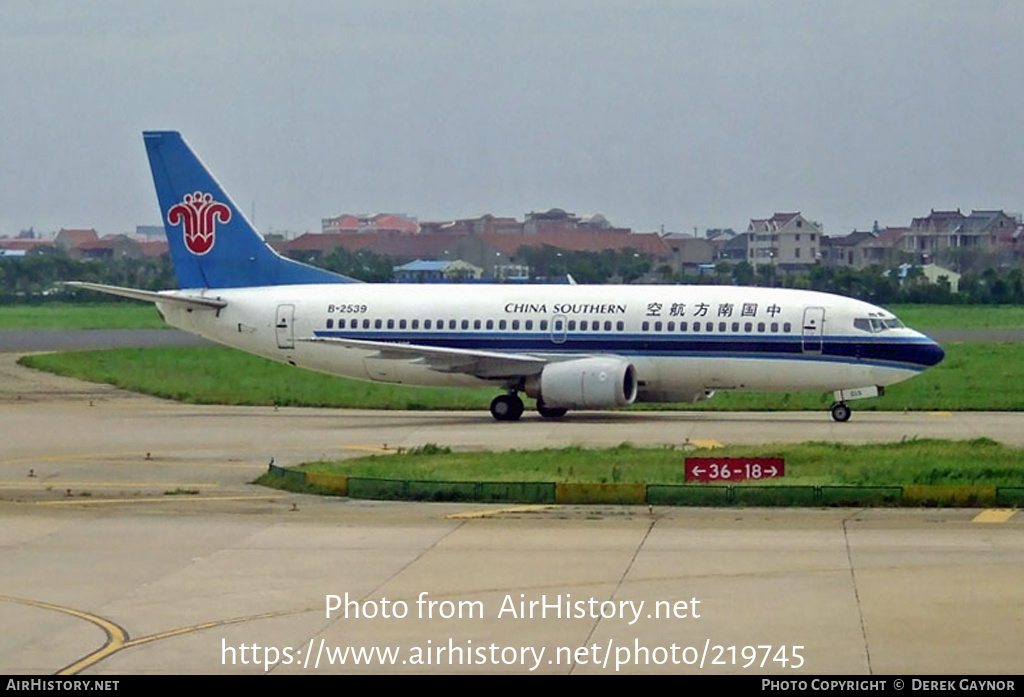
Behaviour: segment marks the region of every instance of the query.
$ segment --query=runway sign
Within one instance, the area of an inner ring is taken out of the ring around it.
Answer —
[[[731,457],[693,457],[685,459],[685,481],[710,482],[757,480],[784,477],[784,458],[756,457],[743,458]]]

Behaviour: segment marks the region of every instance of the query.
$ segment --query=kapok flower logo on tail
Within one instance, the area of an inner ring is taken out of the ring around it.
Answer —
[[[211,194],[198,192],[186,194],[182,202],[172,206],[168,212],[168,221],[173,227],[183,223],[184,242],[187,249],[195,255],[205,255],[214,247],[216,222],[227,223],[231,218],[230,208],[225,204],[214,201]]]

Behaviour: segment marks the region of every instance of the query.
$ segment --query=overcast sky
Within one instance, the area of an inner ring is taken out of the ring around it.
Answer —
[[[238,203],[264,232],[319,230],[320,218],[339,213],[404,212],[426,221],[487,214],[514,216],[558,206],[582,215],[601,211],[612,223],[641,231],[746,226],[749,219],[797,209],[835,235],[880,224],[904,225],[933,208],[1024,208],[1024,3],[1019,0],[921,1],[755,0],[306,0],[274,1],[3,0],[0,6],[0,236],[25,228],[95,227],[102,235],[160,222],[140,131],[147,129],[179,129]]]

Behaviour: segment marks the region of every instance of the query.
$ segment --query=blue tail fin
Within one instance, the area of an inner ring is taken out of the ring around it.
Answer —
[[[143,132],[171,255],[180,288],[223,288],[299,284],[356,282],[350,278],[284,258],[270,248],[194,153],[178,132]]]

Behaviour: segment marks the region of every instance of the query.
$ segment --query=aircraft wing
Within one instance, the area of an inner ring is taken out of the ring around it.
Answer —
[[[186,305],[200,309],[211,309],[218,310],[227,306],[227,302],[219,298],[214,298],[197,295],[187,295],[179,291],[155,292],[88,282],[65,282],[64,285],[150,302],[166,302]]]
[[[549,360],[545,358],[531,355],[407,344],[340,338],[315,337],[303,341],[326,344],[346,348],[377,350],[376,358],[414,361],[438,372],[465,374],[487,379],[532,375],[540,373]]]

